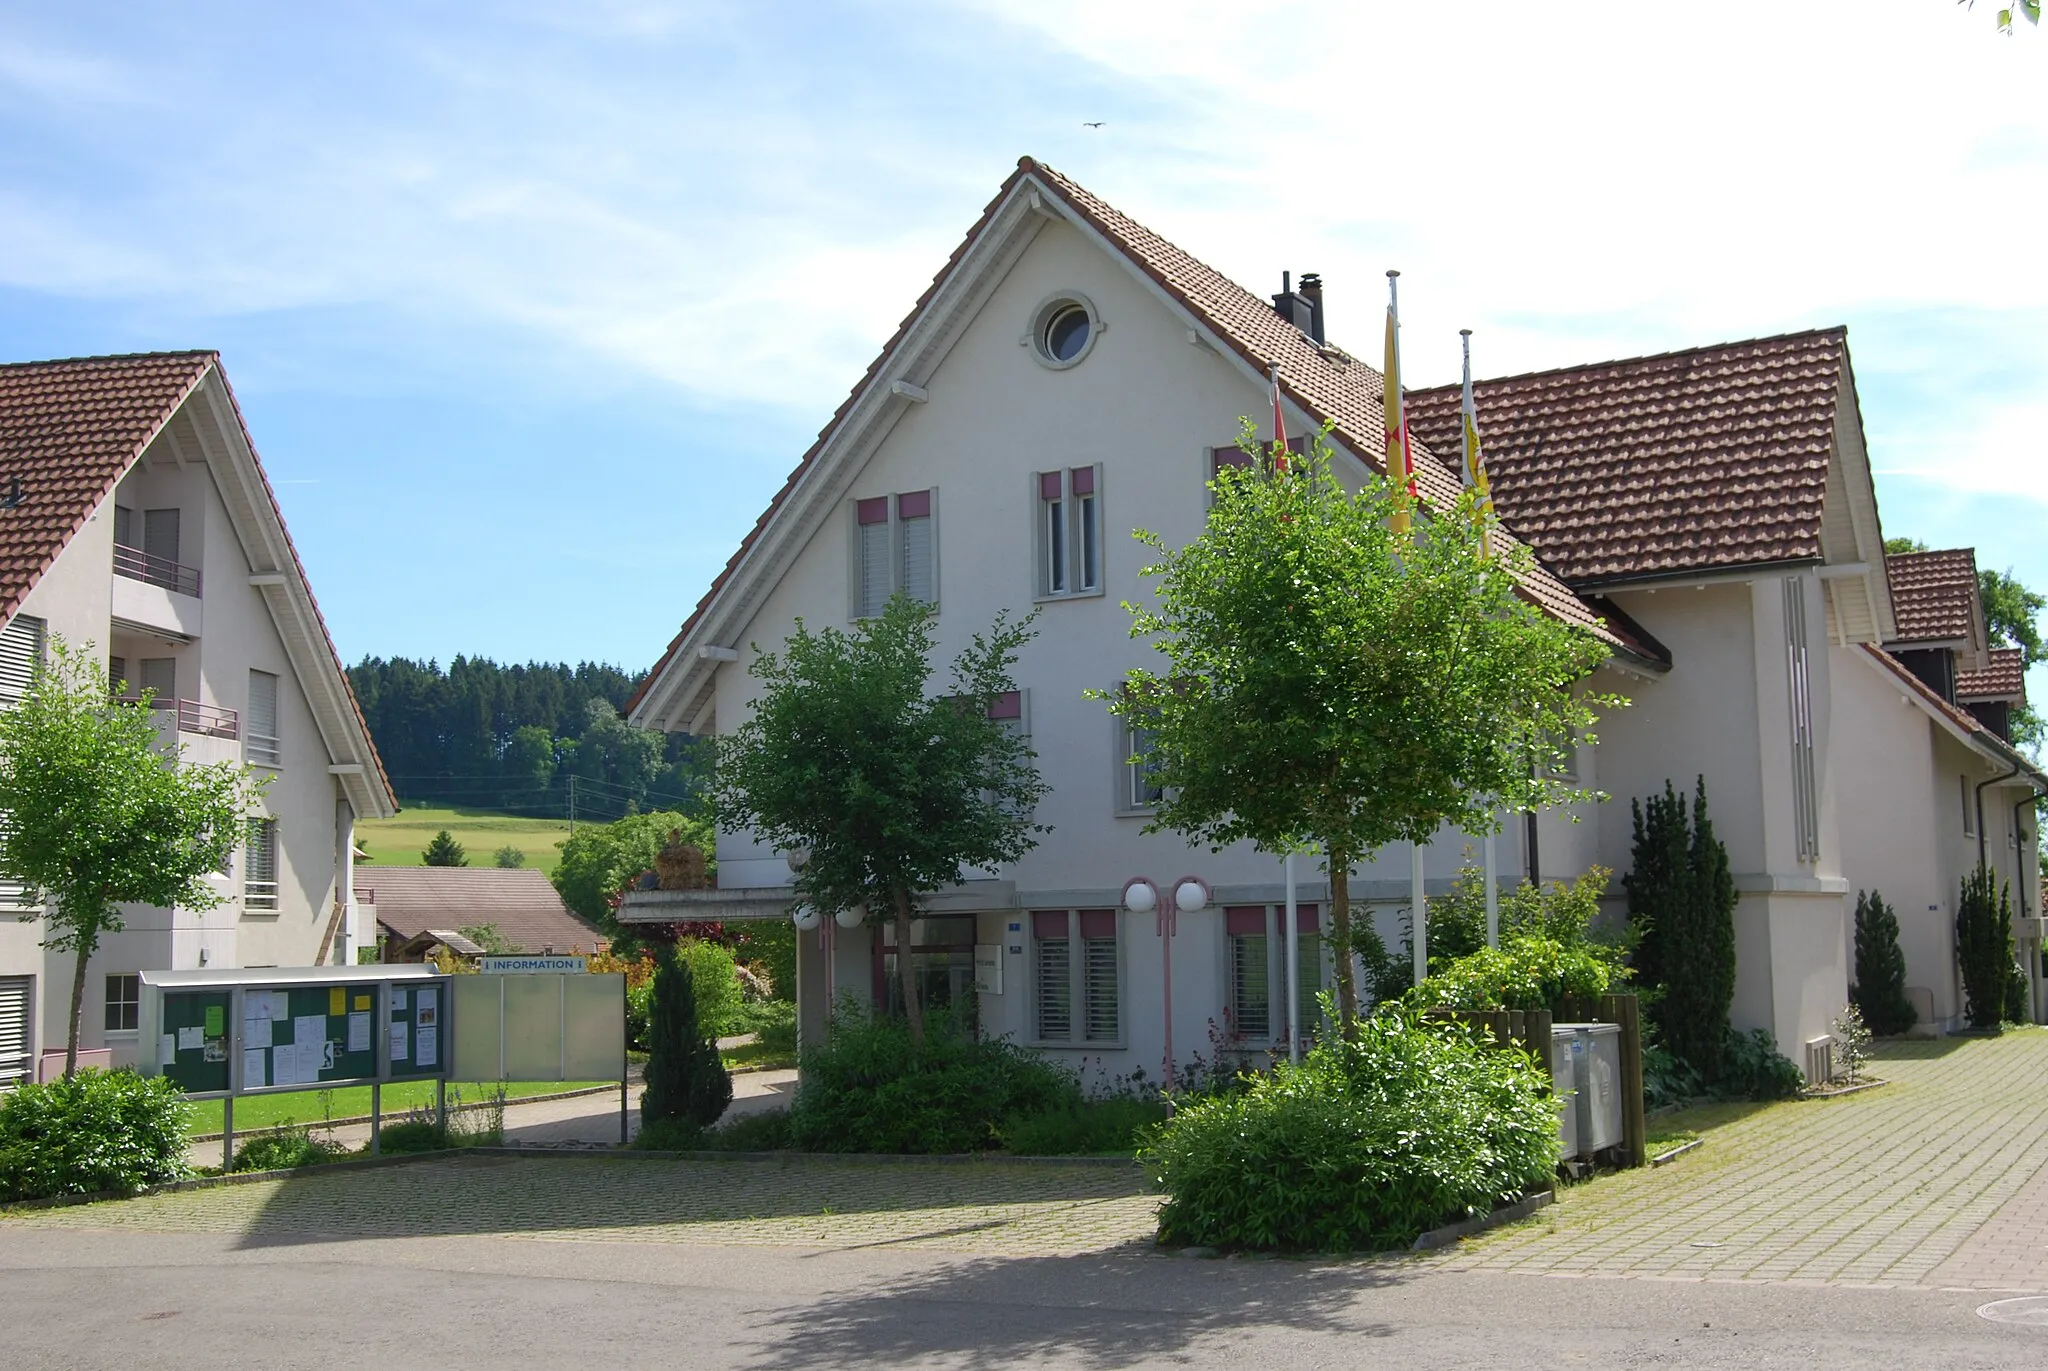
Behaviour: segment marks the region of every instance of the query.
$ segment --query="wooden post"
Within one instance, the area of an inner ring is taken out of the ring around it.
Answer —
[[[1610,1021],[1621,1025],[1620,1045],[1623,1128],[1623,1148],[1631,1167],[1647,1165],[1647,1132],[1639,1002],[1633,994],[1603,996],[1601,1009]]]
[[[223,1098],[223,1156],[222,1173],[226,1174],[232,1170],[234,1130],[233,1111],[235,1097],[231,1094]]]
[[[381,1155],[381,1081],[373,1081],[371,1085],[371,1126],[369,1152],[371,1156]]]

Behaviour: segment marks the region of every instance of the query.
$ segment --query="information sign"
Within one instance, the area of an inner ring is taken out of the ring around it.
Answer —
[[[295,1087],[377,1078],[378,1064],[374,1033],[375,987],[358,983],[354,985],[300,985],[245,989],[242,993],[240,1046],[243,1091]]]
[[[584,955],[486,955],[479,960],[479,971],[485,974],[511,974],[588,973],[588,961]]]
[[[232,994],[227,989],[165,993],[158,1032],[157,1065],[187,1093],[215,1093],[228,1091],[230,1065],[226,1018]]]
[[[442,983],[430,982],[411,985],[393,985],[390,990],[391,1004],[387,1032],[390,1076],[394,1079],[445,1075],[444,1037],[447,1007]]]

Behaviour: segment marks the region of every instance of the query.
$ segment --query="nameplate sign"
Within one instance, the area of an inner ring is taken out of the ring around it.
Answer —
[[[579,955],[486,955],[479,960],[479,971],[485,974],[554,974],[587,972],[587,957]]]

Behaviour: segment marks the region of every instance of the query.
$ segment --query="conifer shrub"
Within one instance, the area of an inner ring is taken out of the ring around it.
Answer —
[[[1560,1146],[1548,1079],[1521,1053],[1488,1047],[1475,1032],[1454,1024],[1427,1024],[1405,1010],[1388,1009],[1359,1022],[1355,1040],[1332,1035],[1318,1042],[1299,1066],[1281,1063],[1271,1073],[1252,1076],[1239,1091],[1191,1101],[1149,1136],[1139,1155],[1166,1196],[1157,1233],[1162,1244],[1311,1252],[1380,1250],[1403,1246],[1428,1229],[1488,1212],[1549,1180]]]
[[[176,1085],[166,1077],[143,1077],[127,1068],[111,1072],[87,1069],[45,1084],[27,1083],[0,1097],[0,1202],[79,1194],[130,1193],[188,1176],[186,1128],[190,1109]]]
[[[1855,983],[1851,989],[1851,1000],[1871,1034],[1890,1037],[1912,1029],[1917,1017],[1906,994],[1906,963],[1899,941],[1899,925],[1896,915],[1876,890],[1858,893],[1855,915]]]
[[[701,1130],[713,1126],[732,1101],[732,1083],[711,1036],[700,1025],[694,988],[695,975],[686,949],[669,945],[658,956],[649,1012],[648,1045],[650,1056],[644,1069],[645,1087],[641,1105],[644,1125],[680,1120]]]
[[[1956,922],[1958,966],[1965,994],[1965,1014],[1972,1026],[1979,1029],[1997,1029],[2007,1014],[2010,974],[2015,958],[2012,938],[2009,890],[2003,888],[1989,868],[1982,865],[1963,879]]]
[[[1667,1049],[1710,1081],[1723,1068],[1736,978],[1736,959],[1733,920],[1736,894],[1725,848],[1713,834],[1702,775],[1689,815],[1685,799],[1667,782],[1664,794],[1634,803],[1633,869],[1624,877],[1630,920],[1638,938],[1633,959],[1638,980],[1656,990],[1647,1000],[1649,1013]]]

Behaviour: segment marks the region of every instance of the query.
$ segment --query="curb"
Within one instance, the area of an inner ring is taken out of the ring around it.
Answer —
[[[901,1154],[823,1153],[795,1151],[646,1150],[627,1147],[588,1147],[512,1146],[498,1145],[451,1149],[435,1155],[449,1156],[461,1153],[514,1157],[569,1157],[656,1161],[713,1161],[780,1162],[793,1165],[842,1164],[885,1166],[934,1164],[1051,1167],[1141,1167],[1135,1158],[1116,1156],[1056,1156],[1034,1157],[999,1153],[977,1154]]]
[[[507,1099],[504,1103],[505,1108],[605,1094],[615,1094],[619,1088],[615,1083],[569,1091]],[[342,1127],[371,1124],[373,1115],[363,1114],[303,1123],[293,1120],[288,1126],[310,1130],[329,1130]],[[450,1106],[447,1112],[450,1116],[498,1107],[495,1102],[479,1102]],[[284,1122],[236,1129],[237,1137],[253,1136],[287,1126]],[[188,1143],[220,1142],[224,1135],[221,1131],[204,1134],[188,1135]],[[403,1109],[395,1108],[382,1114],[382,1120],[387,1124],[415,1106],[409,1106]]]
[[[1525,1196],[1515,1203],[1497,1208],[1485,1216],[1459,1222],[1426,1232],[1416,1238],[1409,1249],[1413,1252],[1425,1252],[1449,1246],[1463,1239],[1495,1227],[1522,1220],[1554,1202],[1554,1192],[1547,1190]]]
[[[411,1164],[456,1154],[471,1149],[444,1149],[437,1151],[338,1160],[304,1167],[197,1177],[150,1187],[134,1192],[97,1192],[0,1203],[0,1214],[57,1208],[219,1188],[298,1177],[329,1171],[376,1169]]]
[[[1653,1168],[1661,1167],[1702,1146],[1705,1138],[1696,1138],[1649,1158],[1648,1165]]]
[[[1799,1098],[1806,1100],[1829,1100],[1841,1098],[1890,1085],[1892,1081],[1885,1079],[1872,1079],[1863,1082],[1843,1087],[1819,1091],[1804,1092]]]

